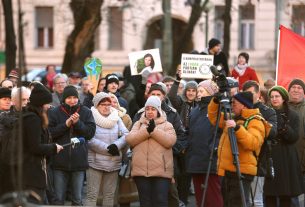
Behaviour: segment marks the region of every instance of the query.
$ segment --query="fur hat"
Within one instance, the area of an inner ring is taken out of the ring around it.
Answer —
[[[284,100],[287,102],[289,101],[289,94],[285,88],[281,86],[277,85],[278,86],[273,86],[268,92],[268,97],[270,98],[272,90],[273,91],[278,91]]]
[[[185,91],[189,89],[196,89],[197,90],[198,85],[196,81],[188,81],[185,86]]]
[[[149,106],[156,108],[160,114],[161,115],[162,115],[161,102],[160,98],[156,96],[150,96],[147,100],[145,104],[145,109],[148,105]]]
[[[18,74],[17,70],[13,70],[15,69],[11,70],[8,76],[9,77],[13,77],[18,79],[19,77],[19,72]]]
[[[211,49],[216,46],[222,43],[218,40],[219,39],[213,38],[211,40],[210,38],[208,45],[209,47],[207,48]]]
[[[209,79],[207,80],[201,81],[198,85],[198,87],[202,87],[212,96],[216,93],[218,92],[218,87],[216,83]]]
[[[111,82],[115,82],[118,86],[119,84],[119,79],[117,75],[115,74],[108,74],[107,76],[106,74],[105,80],[106,78],[106,83],[105,88],[107,89],[108,84],[113,83]]]
[[[108,99],[111,103],[111,98],[109,94],[104,92],[100,92],[98,93],[94,96],[93,101],[92,99],[95,108],[97,108],[98,104],[104,99]]]
[[[11,90],[8,88],[0,87],[0,99],[3,98],[11,98]]]
[[[66,98],[70,96],[74,96],[78,98],[79,98],[79,95],[77,90],[75,86],[71,85],[69,85],[65,87],[62,95],[62,103],[64,103]]]
[[[235,95],[234,94],[234,98],[248,108],[251,109],[253,108],[253,96],[252,92],[245,91],[247,92],[240,92]]]
[[[41,84],[36,84],[32,90],[29,98],[30,102],[29,104],[36,106],[43,106],[45,104],[51,103],[52,101],[52,95],[48,89],[44,86]]]
[[[150,94],[152,91],[157,90],[161,91],[165,96],[166,92],[166,85],[164,83],[160,82],[157,82],[159,83],[152,84],[149,90],[148,94]]]
[[[249,60],[249,54],[245,52],[243,52],[239,54],[238,57],[238,59],[241,55],[242,56],[245,58],[247,64]]]
[[[304,92],[305,92],[305,82],[304,84],[303,80],[299,79],[293,79],[290,83],[288,87],[288,91],[290,91],[290,88],[294,85],[298,85],[302,87]]]

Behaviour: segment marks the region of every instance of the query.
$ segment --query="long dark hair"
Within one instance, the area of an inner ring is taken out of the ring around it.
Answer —
[[[43,129],[46,129],[48,126],[48,122],[49,124],[47,113],[44,111],[42,106],[35,106],[31,104],[28,104],[27,109],[28,112],[32,112],[36,114],[40,117],[42,121],[42,125]]]
[[[144,60],[146,57],[150,57],[151,58],[151,62],[150,65],[152,69],[154,68],[155,64],[153,56],[149,53],[148,53],[144,56]]]

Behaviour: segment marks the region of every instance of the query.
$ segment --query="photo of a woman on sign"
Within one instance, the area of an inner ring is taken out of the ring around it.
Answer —
[[[154,73],[162,72],[162,66],[160,57],[160,53],[158,48],[154,49],[153,49],[138,51],[132,52],[128,54],[130,64],[131,68],[131,75],[141,75],[146,78],[149,74]]]
[[[138,74],[146,74],[146,73],[148,74],[152,72],[155,64],[153,56],[149,53],[145,54],[143,58],[139,59],[137,62],[137,70]]]

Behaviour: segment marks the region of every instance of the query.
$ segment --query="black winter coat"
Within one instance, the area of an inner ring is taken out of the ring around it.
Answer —
[[[216,174],[217,158],[217,149],[220,139],[221,131],[219,128],[216,138],[216,142],[213,148],[213,139],[215,131],[215,127],[211,124],[208,118],[207,112],[207,108],[210,101],[212,97],[210,96],[208,97],[203,97],[199,103],[199,105],[192,110],[190,115],[189,142],[189,147],[186,155],[187,165],[187,172],[194,174],[198,173],[202,174],[207,172],[211,152],[213,149],[213,160],[211,164],[211,169],[210,173]]]
[[[294,197],[299,195],[303,193],[303,182],[301,170],[298,156],[295,144],[299,138],[298,134],[299,130],[299,116],[293,111],[289,109],[287,114],[282,110],[276,110],[278,127],[278,134],[276,137],[277,142],[272,147],[272,154],[275,176],[273,180],[269,179],[265,179],[264,188],[264,192],[266,196],[289,196]]]
[[[95,134],[96,126],[91,110],[86,107],[81,105],[77,105],[73,107],[70,107],[65,104],[63,104],[50,110],[48,114],[49,118],[49,128],[53,141],[61,145],[65,144],[70,143],[70,139],[74,137],[82,137],[86,139],[86,140],[90,140]],[[88,169],[88,152],[87,145],[83,144],[78,147],[74,148],[70,147],[66,147],[58,154],[52,157],[52,165],[53,169],[68,171],[80,171]],[[66,125],[66,120],[75,112],[79,113],[80,117],[79,121],[72,127],[68,128]]]
[[[229,76],[229,68],[227,58],[225,54],[221,51],[219,53],[214,55],[213,65],[218,66],[219,64],[222,68],[221,72],[227,76]],[[208,53],[210,52],[204,51],[200,53],[206,55],[212,55]]]
[[[277,116],[275,110],[272,108],[267,106],[260,102],[258,102],[254,104],[254,108],[259,108],[260,112],[265,120],[272,124],[272,127],[269,133],[268,139],[272,139],[276,137],[277,133]]]
[[[175,81],[170,90],[168,94],[168,97],[172,106],[176,109],[180,116],[181,117],[184,128],[187,130],[189,129],[189,116],[191,111],[197,104],[197,102],[196,101],[190,102],[188,102],[184,99],[186,99],[186,92],[184,89],[183,94],[184,100],[181,96],[177,95],[179,84],[179,82]]]
[[[55,144],[48,144],[49,136],[46,130],[42,128],[42,121],[40,117],[36,114],[32,112],[25,112],[29,113],[23,120],[23,147],[24,145],[23,154],[23,183],[25,188],[30,187],[40,188],[42,189],[46,188],[46,184],[45,161],[46,156],[50,156],[56,154],[57,149]]]

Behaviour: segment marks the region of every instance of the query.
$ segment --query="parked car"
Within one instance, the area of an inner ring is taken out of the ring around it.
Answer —
[[[22,76],[22,81],[29,81],[27,82],[36,81],[40,81],[46,76],[47,72],[45,68],[33,68],[35,69],[31,69],[27,74]],[[61,71],[61,67],[57,66],[56,69],[56,73],[60,73]]]

